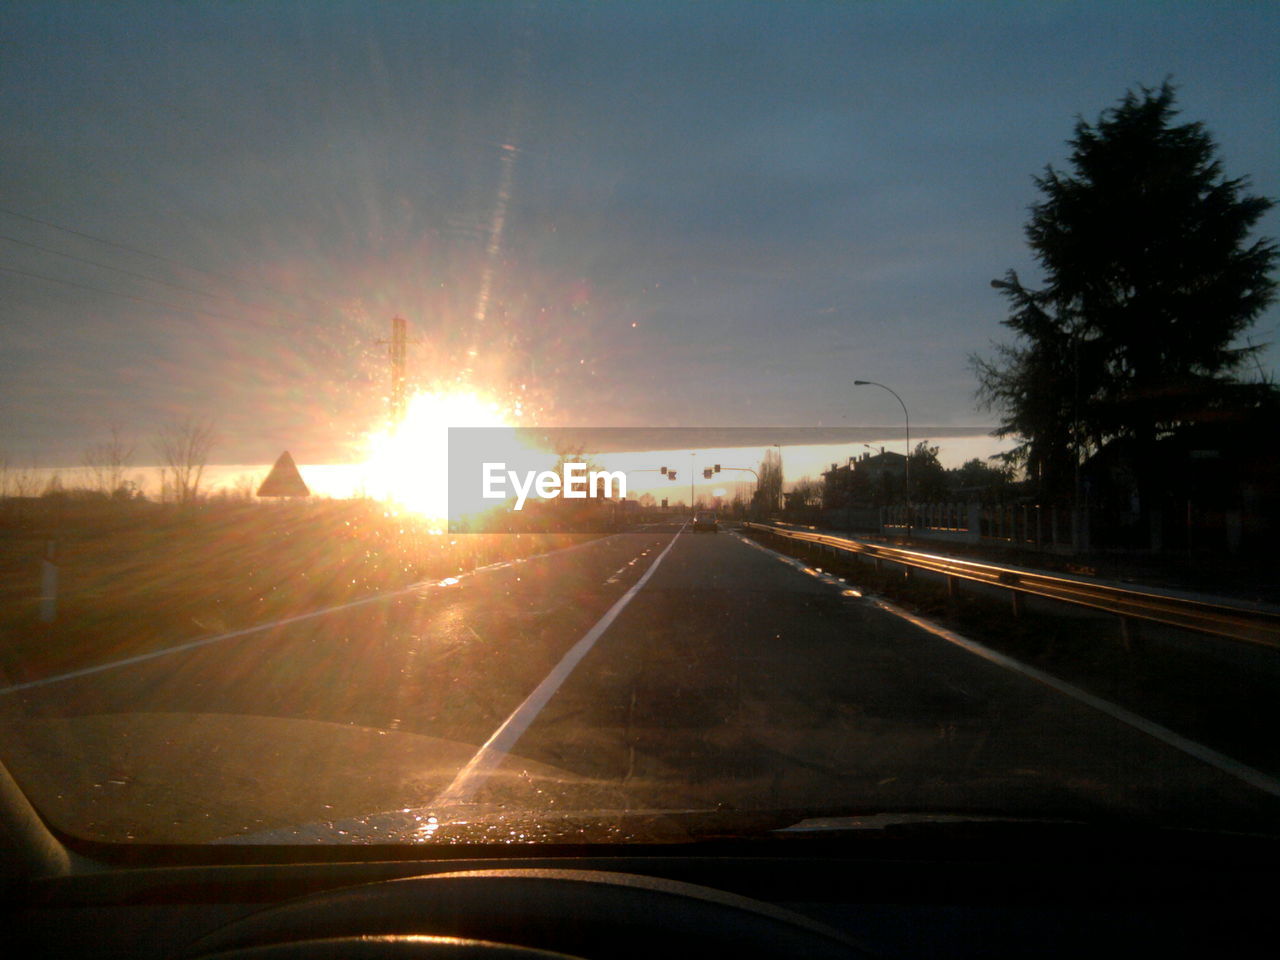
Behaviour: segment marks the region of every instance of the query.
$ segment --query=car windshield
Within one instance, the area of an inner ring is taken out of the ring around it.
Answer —
[[[1280,6],[1248,3],[541,3],[9,3],[0,8],[0,170],[0,759],[43,818],[69,839],[106,844],[686,842],[706,837],[776,839],[892,821],[1023,821],[1269,834],[1280,832],[1280,766],[1271,736],[1280,668],[1275,264]]]

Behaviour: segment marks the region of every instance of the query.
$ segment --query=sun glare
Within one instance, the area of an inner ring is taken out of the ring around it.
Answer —
[[[452,427],[501,427],[514,425],[513,415],[501,402],[476,390],[461,388],[451,388],[446,390],[416,393],[409,399],[402,422],[369,435],[367,439],[369,452],[365,466],[366,494],[402,509],[411,511],[445,526],[448,509],[448,430]]]

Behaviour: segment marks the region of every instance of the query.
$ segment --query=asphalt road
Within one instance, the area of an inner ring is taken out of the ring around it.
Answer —
[[[785,811],[797,817],[895,812],[1042,817],[1272,831],[1280,824],[1280,796],[1019,672],[983,658],[884,609],[834,578],[779,556],[733,533],[691,534],[673,524],[594,541],[567,550],[157,658],[0,693],[0,751],[15,776],[50,820],[72,832],[97,839],[159,841],[453,838],[510,840],[550,838],[549,821],[617,825],[664,811],[721,814]]]

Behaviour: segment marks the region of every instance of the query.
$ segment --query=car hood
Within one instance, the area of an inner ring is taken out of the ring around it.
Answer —
[[[639,781],[600,780],[518,755],[510,755],[491,776],[478,802],[442,804],[437,800],[476,751],[475,743],[323,720],[250,715],[156,712],[50,717],[9,716],[0,727],[0,756],[37,810],[52,826],[75,838],[112,843],[177,844],[475,844],[682,843],[744,838],[796,841],[909,830],[969,834],[1010,828],[1113,827],[1127,835],[1153,825],[1077,803],[1014,809],[956,805],[942,810],[930,806],[928,796],[887,809],[859,803],[856,788],[845,798],[823,797],[802,808],[736,809],[729,803],[707,802],[707,792],[654,807],[652,785]]]

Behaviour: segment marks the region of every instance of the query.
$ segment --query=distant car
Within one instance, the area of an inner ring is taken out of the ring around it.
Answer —
[[[699,512],[695,514],[692,526],[693,532],[717,532],[718,528],[718,524],[716,514],[711,512]]]

